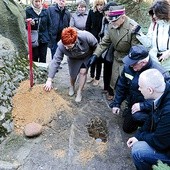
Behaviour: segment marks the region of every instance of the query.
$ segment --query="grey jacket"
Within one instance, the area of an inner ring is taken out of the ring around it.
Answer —
[[[79,30],[85,30],[87,17],[88,15],[88,11],[87,11],[83,14],[78,13],[80,12],[76,12],[71,15],[70,24],[71,27],[74,27]]]
[[[54,57],[49,66],[49,72],[48,77],[53,78],[58,70],[59,67],[61,62],[63,59],[63,58],[65,54],[68,58],[69,71],[70,73],[71,78],[75,79],[79,72],[81,66],[83,63],[86,67],[89,58],[93,53],[97,45],[97,39],[90,33],[86,31],[80,31],[79,29],[78,34],[77,42],[73,48],[74,49],[69,50],[65,48],[61,40],[58,43],[58,47],[54,56]]]

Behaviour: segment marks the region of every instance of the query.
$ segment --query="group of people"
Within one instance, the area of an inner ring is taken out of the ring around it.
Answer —
[[[159,160],[170,165],[170,96],[169,85],[170,57],[170,3],[166,0],[155,0],[148,11],[151,18],[151,23],[146,35],[142,33],[138,23],[127,16],[125,11],[125,7],[114,2],[107,3],[103,0],[94,0],[93,8],[87,11],[87,4],[83,1],[78,2],[76,13],[71,15],[65,7],[66,0],[56,0],[56,5],[44,10],[41,6],[42,0],[32,0],[32,6],[27,8],[26,13],[27,18],[41,18],[39,30],[40,36],[39,35],[40,46],[32,50],[35,61],[39,56],[39,61],[45,61],[43,56],[41,60],[40,54],[46,55],[46,47],[50,44],[52,55],[52,60],[49,66],[48,78],[43,88],[49,92],[52,88],[52,81],[59,68],[64,55],[67,55],[70,78],[69,96],[76,95],[75,102],[82,102],[82,91],[87,79],[87,74],[90,67],[90,78],[88,82],[93,82],[93,85],[98,85],[102,67],[101,65],[104,61],[104,91],[107,93],[111,100],[110,106],[113,114],[120,114],[121,103],[125,101],[125,109],[122,114],[124,119],[123,124],[123,128],[124,132],[129,133],[136,132],[133,137],[127,141],[127,146],[132,149],[132,157],[137,170],[151,170],[153,165]],[[79,79],[79,85],[77,93],[75,91],[75,84],[77,79]],[[33,19],[32,24],[32,28],[37,30],[37,25]]]

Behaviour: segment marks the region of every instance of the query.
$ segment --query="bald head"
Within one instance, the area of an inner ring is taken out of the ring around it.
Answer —
[[[156,69],[150,69],[146,70],[140,74],[139,79],[139,89],[145,98],[146,99],[155,99],[162,95],[163,91],[164,93],[165,87],[165,83],[164,78],[161,72]]]

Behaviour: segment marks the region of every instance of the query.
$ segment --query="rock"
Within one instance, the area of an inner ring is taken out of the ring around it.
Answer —
[[[5,37],[11,40],[15,46],[18,52],[20,57],[26,57],[27,55],[27,33],[25,27],[25,20],[24,22],[25,14],[25,9],[20,5],[14,1],[12,0],[1,0],[0,3],[0,18],[1,16],[0,25],[1,25],[0,30],[0,34]],[[6,50],[9,48],[8,45],[4,44],[3,49]]]
[[[10,170],[19,169],[17,168],[21,165],[17,162],[11,163],[12,162],[2,161],[0,159],[0,169],[3,170]]]
[[[43,130],[42,125],[41,125],[37,123],[33,122],[31,123],[30,123],[25,126],[24,133],[27,137],[34,137],[40,135],[42,132],[42,128]]]

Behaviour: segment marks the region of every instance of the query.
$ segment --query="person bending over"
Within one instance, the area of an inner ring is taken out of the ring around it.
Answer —
[[[59,68],[60,64],[65,54],[67,57],[69,69],[70,77],[70,82],[69,95],[72,96],[75,94],[75,84],[78,74],[79,76],[79,85],[76,98],[75,99],[76,102],[80,102],[82,99],[82,92],[87,76],[87,72],[89,60],[91,56],[97,45],[97,39],[90,33],[86,31],[78,31],[74,28],[73,27],[69,27],[62,30],[61,39],[58,44],[58,47],[54,56],[54,57],[49,66],[49,69],[48,78],[45,85],[44,84],[44,88],[46,91],[50,91],[52,87],[52,80],[54,77]]]

